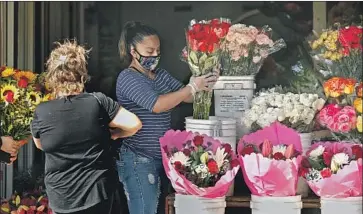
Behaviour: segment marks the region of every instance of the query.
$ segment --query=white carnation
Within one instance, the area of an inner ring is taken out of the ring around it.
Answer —
[[[349,156],[345,153],[339,153],[335,154],[332,158],[331,163],[331,169],[333,172],[337,172],[342,166],[348,164],[349,162]]]
[[[319,145],[319,146],[310,152],[309,156],[314,159],[316,159],[320,156],[322,155],[325,150],[325,148],[321,145]]]

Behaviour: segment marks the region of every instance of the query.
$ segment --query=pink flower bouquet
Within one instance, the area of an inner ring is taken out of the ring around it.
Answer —
[[[269,55],[280,50],[282,48],[286,46],[285,42],[281,39],[274,42],[271,38],[271,33],[272,29],[266,26],[261,29],[258,29],[253,26],[248,26],[241,24],[236,24],[231,26],[224,40],[221,45],[222,50],[221,61],[223,69],[222,76],[232,76],[253,75],[257,74],[265,58]]]
[[[362,196],[362,145],[340,142],[320,142],[314,144],[307,152],[307,156],[303,158],[299,174],[304,177],[312,190],[320,197],[339,198]]]
[[[297,132],[277,122],[270,125],[270,126],[249,135],[244,136],[240,141],[237,149],[244,178],[246,183],[253,195],[262,196],[272,196],[279,197],[294,196],[296,195],[298,179],[298,172],[302,156],[301,157],[302,147],[300,138]]]
[[[205,135],[201,135],[190,132],[169,130],[164,136],[160,138],[160,142],[162,150],[162,159],[165,171],[175,190],[178,194],[187,195],[191,195],[208,198],[213,198],[225,196],[239,169],[239,163],[234,152],[229,144],[223,144],[219,141]]]

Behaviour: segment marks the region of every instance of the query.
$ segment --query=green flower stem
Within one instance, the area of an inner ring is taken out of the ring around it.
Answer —
[[[197,92],[194,97],[193,110],[193,119],[199,119],[208,120],[209,118],[211,103],[212,93],[214,92],[200,91],[202,92]]]

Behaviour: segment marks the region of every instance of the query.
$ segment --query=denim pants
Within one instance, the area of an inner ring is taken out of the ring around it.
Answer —
[[[123,184],[130,214],[153,214],[157,213],[158,208],[158,204],[161,188],[161,178],[160,176],[164,169],[163,168],[161,160],[156,160],[140,156],[131,151],[130,149],[123,145],[120,150],[120,159],[117,163],[119,178]]]

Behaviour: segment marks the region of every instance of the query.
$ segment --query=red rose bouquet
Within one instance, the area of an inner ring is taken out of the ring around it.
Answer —
[[[301,167],[299,171],[300,175],[305,178],[310,187],[318,196],[323,197],[341,198],[362,196],[362,156],[363,154],[362,145],[340,142],[320,142],[314,144],[307,152],[301,163]]]
[[[272,29],[265,25],[262,29],[258,29],[253,26],[248,26],[241,24],[236,24],[231,26],[221,46],[222,49],[221,62],[223,70],[222,75],[225,76],[233,76],[256,75],[260,69],[265,58],[269,55],[277,51],[286,46],[286,45],[283,39],[275,41],[271,40],[272,34],[271,36]]]
[[[362,132],[362,82],[358,85],[356,80],[352,79],[337,77],[333,77],[324,83],[324,91],[329,103],[321,109],[317,116],[317,120],[320,125],[329,129],[338,140],[346,140],[353,141],[361,143],[363,141]]]
[[[363,66],[362,65],[362,26],[354,26],[340,27],[338,24],[335,29],[333,28],[326,30],[318,36],[318,39],[310,43],[313,50],[313,54],[314,58],[318,63],[321,67],[320,70],[323,75],[328,77],[335,76],[339,76],[347,78],[361,79]]]
[[[187,44],[182,53],[182,60],[188,63],[188,64],[193,76],[201,76],[210,73],[219,64],[220,46],[221,39],[226,35],[230,26],[230,20],[221,18],[207,21],[202,21],[198,22],[195,20],[191,21],[186,32],[186,40]],[[203,91],[195,94],[193,108],[193,119],[208,119],[211,103],[212,92],[207,92]]]
[[[169,130],[160,140],[162,151],[162,158],[165,171],[175,190],[178,194],[198,196],[208,198],[213,198],[225,196],[239,169],[239,162],[229,144],[224,144],[219,141],[205,135],[201,135],[190,132]]]
[[[240,141],[237,149],[244,178],[246,183],[253,195],[262,196],[273,196],[278,197],[295,196],[297,191],[298,178],[299,178],[298,174],[301,158],[302,147],[299,134],[293,130],[277,122],[275,122],[270,126],[251,134],[244,136]]]

